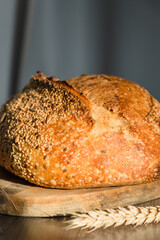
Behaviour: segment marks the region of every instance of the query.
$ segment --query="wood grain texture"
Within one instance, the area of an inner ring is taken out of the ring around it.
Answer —
[[[84,212],[97,209],[100,210],[104,210],[107,208],[114,208],[120,206],[132,205],[135,204],[149,201],[160,197],[160,193],[159,189],[160,185],[160,181],[144,184],[128,186],[103,188],[87,189],[66,190],[50,189],[39,187],[29,184],[23,180],[0,168],[0,188],[4,190],[12,201],[14,203],[15,207],[9,202],[2,192],[0,194],[0,213],[3,214],[19,216],[46,217],[75,214],[73,213],[78,212]]]

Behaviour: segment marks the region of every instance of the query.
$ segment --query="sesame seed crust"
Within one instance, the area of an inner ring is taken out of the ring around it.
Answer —
[[[60,82],[54,77],[46,78],[43,73],[39,72],[38,74],[32,77],[28,85],[24,89],[9,100],[6,104],[2,106],[0,113],[1,122],[0,125],[0,158],[4,160],[0,164],[10,171],[17,175],[37,184],[43,185],[43,181],[39,177],[44,175],[46,170],[52,165],[59,151],[63,152],[67,145],[69,140],[74,141],[81,135],[84,136],[83,132],[88,131],[92,128],[94,121],[91,116],[88,100],[73,89],[65,82]]]
[[[47,77],[41,72],[38,72],[30,81],[23,90],[18,93],[9,100],[1,107],[0,114],[0,165],[4,167],[11,172],[37,185],[54,188],[62,188],[66,189],[79,188],[112,186],[130,184],[153,181],[159,178],[160,172],[160,124],[160,104],[143,88],[134,83],[121,78],[105,75],[85,75],[65,81],[59,81],[55,76]]]

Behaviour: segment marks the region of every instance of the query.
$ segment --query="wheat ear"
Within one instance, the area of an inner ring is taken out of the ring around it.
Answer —
[[[119,207],[115,209],[107,209],[104,211],[90,211],[86,213],[82,214],[76,214],[74,215],[72,220],[69,221],[69,225],[66,229],[71,229],[78,228],[80,227],[84,229],[88,228],[91,231],[95,230],[101,227],[104,228],[110,227],[110,226],[114,225],[115,227],[119,226],[123,224],[128,225],[134,225],[136,226],[144,224],[154,223],[158,223],[160,220],[160,206],[152,207],[141,207],[129,206],[127,207]]]

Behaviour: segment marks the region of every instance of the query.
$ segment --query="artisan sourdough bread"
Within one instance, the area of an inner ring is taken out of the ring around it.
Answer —
[[[118,77],[103,75],[85,75],[65,81],[60,81],[54,77],[46,77],[43,73],[39,72],[32,77],[28,85],[3,105],[0,111],[0,165],[16,175],[30,182],[40,186],[55,188],[71,189],[77,188],[101,187],[134,184],[153,181],[159,178],[160,166],[160,105],[145,89],[134,83]]]

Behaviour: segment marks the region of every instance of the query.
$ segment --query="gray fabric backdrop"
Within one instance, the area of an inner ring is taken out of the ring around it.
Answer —
[[[31,12],[27,30],[27,40],[24,45],[22,63],[20,66],[20,77],[18,89],[22,88],[29,79],[37,70],[41,70],[47,75],[55,75],[59,78],[65,79],[79,75],[83,73],[89,74],[92,73],[103,73],[122,76],[138,83],[148,89],[153,96],[160,100],[159,87],[160,89],[160,82],[159,78],[160,72],[160,0],[31,0]],[[16,0],[0,0],[0,71],[1,75],[0,80],[0,105],[8,98],[10,81],[15,81],[15,79],[10,79],[11,62],[11,57],[13,50],[13,39],[15,31]],[[20,0],[24,2],[29,0]]]

